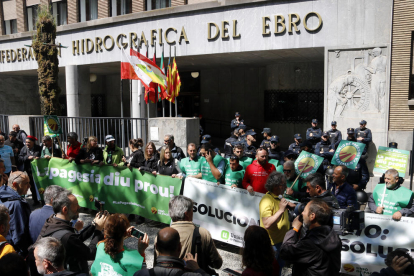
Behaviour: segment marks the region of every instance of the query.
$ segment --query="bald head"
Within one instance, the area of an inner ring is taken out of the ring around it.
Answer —
[[[174,229],[170,227],[166,227],[158,232],[156,248],[160,255],[161,256],[168,256],[179,257],[181,251],[180,236],[177,230]]]

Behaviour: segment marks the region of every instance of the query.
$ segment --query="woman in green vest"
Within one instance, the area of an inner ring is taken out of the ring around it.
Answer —
[[[148,247],[149,243],[148,235],[146,234],[138,240],[138,250],[131,250],[124,246],[124,239],[131,237],[131,231],[135,228],[130,225],[128,219],[124,214],[111,214],[106,220],[104,228],[104,237],[106,238],[97,245],[96,257],[91,269],[91,273],[93,276],[104,275],[128,275],[132,276],[137,271],[142,269],[142,266],[145,261],[145,249]]]

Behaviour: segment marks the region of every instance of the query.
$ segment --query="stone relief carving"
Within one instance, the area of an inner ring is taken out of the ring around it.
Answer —
[[[328,103],[330,112],[335,116],[344,116],[344,111],[350,112],[381,113],[385,111],[384,105],[385,103],[386,77],[387,57],[382,54],[381,48],[373,48],[375,49],[362,50],[360,55],[356,55],[353,59],[349,70],[344,74],[338,77],[331,82],[328,89]],[[338,57],[338,51],[335,51],[337,59]]]

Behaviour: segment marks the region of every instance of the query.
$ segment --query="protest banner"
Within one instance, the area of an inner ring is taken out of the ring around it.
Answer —
[[[341,272],[346,274],[359,276],[362,275],[369,275],[374,272],[379,272],[381,269],[386,267],[384,260],[388,253],[398,248],[406,249],[411,255],[414,250],[414,232],[411,230],[414,224],[414,218],[406,217],[402,217],[400,221],[394,221],[391,216],[365,213],[365,229],[346,236],[339,236],[342,241],[341,264]]]
[[[378,149],[374,167],[374,171],[381,174],[386,172],[385,171],[391,168],[396,169],[399,173],[399,177],[405,177],[406,168],[409,161],[410,152],[409,151],[392,148],[380,146],[379,145]]]
[[[45,115],[44,118],[44,133],[45,137],[47,135],[53,138],[57,136],[62,134],[62,130],[58,117],[55,115]]]
[[[99,166],[95,165],[87,164],[78,165],[74,162],[58,158],[49,159],[39,159],[31,162],[34,181],[42,198],[45,189],[51,185],[58,185],[71,191],[78,198],[79,206],[94,209],[94,199],[104,202],[104,209],[114,213],[138,214],[149,219],[169,224],[171,220],[168,214],[168,204],[171,197],[179,194],[181,187],[181,180],[167,176],[158,175],[158,176],[121,166],[115,167],[108,165]]]
[[[342,140],[339,144],[337,149],[332,159],[331,163],[335,165],[344,165],[348,168],[354,170],[356,167],[359,161],[363,151],[366,145],[362,143],[354,142],[352,141]]]
[[[295,170],[297,175],[299,175],[301,171],[302,173],[300,177],[305,178],[309,175],[315,173],[323,162],[324,158],[314,154],[304,151],[302,151],[298,158],[296,160],[294,164],[295,164]]]
[[[193,178],[186,178],[184,192],[184,196],[191,198],[194,202],[194,209],[193,222],[206,229],[210,232],[213,239],[241,247],[243,247],[243,241],[244,233],[248,226],[253,225],[260,225],[260,221],[259,204],[263,194],[257,192],[252,196],[245,189],[233,188],[228,186]]]

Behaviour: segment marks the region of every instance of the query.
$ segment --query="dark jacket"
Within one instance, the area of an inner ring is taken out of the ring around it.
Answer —
[[[167,164],[163,163],[162,165],[160,160],[158,163],[157,168],[157,172],[161,175],[171,176],[171,175],[180,173],[179,172],[178,169],[178,165],[176,160],[174,158],[170,158],[170,160],[168,160]]]
[[[336,198],[340,206],[340,208],[344,209],[348,207],[349,205],[353,205],[355,208],[355,210],[359,210],[359,205],[357,201],[356,193],[352,186],[346,182],[339,187],[339,190],[337,194],[335,193],[336,189],[336,185],[333,183],[329,183],[328,185],[328,189]]]
[[[24,144],[20,141],[17,139],[13,142],[9,139],[7,140],[6,140],[4,144],[9,146],[12,147],[13,150],[17,148],[19,152],[15,153],[16,162],[18,160],[18,156],[21,150],[24,146]]]
[[[129,162],[130,166],[130,167],[137,168],[144,166],[145,159],[143,151],[140,149],[139,149],[135,151],[127,158],[126,166]]]
[[[180,259],[175,257],[165,256],[161,256],[157,258],[156,263],[154,267],[154,272],[156,276],[174,276],[180,274],[184,271],[184,261]],[[209,276],[203,269],[199,269],[194,272],[186,272],[181,275],[188,276]],[[133,276],[150,276],[149,269],[143,269],[136,272]],[[167,266],[173,267],[171,268]]]
[[[171,156],[179,161],[182,159],[186,158],[186,156],[182,149],[174,144],[174,146],[171,150]]]
[[[54,215],[53,215],[47,219],[40,233],[39,238],[44,237],[59,237],[66,250],[66,263],[69,267],[69,271],[80,271],[88,274],[88,260],[94,260],[95,258],[97,248],[96,244],[104,238],[102,232],[95,230],[95,227],[91,225],[87,227],[79,234],[75,234],[75,230],[71,225],[70,221],[66,221],[58,218]],[[92,236],[93,235],[92,239],[88,246],[83,243]],[[64,230],[64,232],[58,230]]]
[[[340,275],[341,257],[341,251],[342,243],[338,236],[329,226],[324,225],[307,231],[305,236],[299,240],[299,233],[293,230],[288,231],[285,236],[280,252],[280,257],[284,260],[293,263],[292,276],[315,276],[326,275],[333,276]]]
[[[155,154],[149,159],[144,161],[144,165],[140,167],[140,171],[141,170],[151,173],[154,171],[157,171],[158,167],[158,161],[159,159],[157,154]]]
[[[90,275],[86,273],[74,272],[73,272],[65,270],[63,271],[50,274],[47,275],[50,276],[88,276]]]
[[[233,134],[232,133],[231,137],[227,138],[224,145],[223,152],[224,152],[226,157],[230,157],[233,153],[233,145],[231,145],[237,141],[238,141],[238,137]]]
[[[36,242],[37,239],[40,233],[42,228],[46,221],[50,216],[54,214],[53,209],[53,207],[49,205],[44,205],[41,209],[37,209],[31,213],[29,220],[29,228],[30,234],[32,241],[32,243]]]
[[[330,191],[326,190],[326,191],[319,195],[312,198],[311,199],[317,198],[322,200],[326,202],[330,207],[339,208],[340,208],[339,204],[336,198]]]
[[[62,156],[62,152],[60,148],[57,145],[53,144],[52,143],[52,147],[50,149],[45,146],[42,147],[42,149],[41,153],[42,159],[47,154],[46,148],[51,154],[53,152],[53,156],[50,157],[56,157],[61,158]],[[53,147],[53,150],[52,149]]]
[[[41,155],[42,147],[38,145],[34,145],[34,146],[30,151],[25,145],[21,150],[18,158],[19,164],[24,164],[24,170],[29,173],[31,173],[31,164],[30,164],[33,159],[32,160],[28,159],[29,156],[40,157],[41,157]]]
[[[284,160],[284,153],[285,152],[281,151],[280,147],[276,147],[275,149],[271,149],[270,147],[269,151],[268,158],[278,160],[283,166]]]
[[[399,276],[395,270],[391,267],[386,267],[388,268],[384,268],[379,272],[374,272],[369,276]]]
[[[7,186],[2,186],[0,189],[0,197],[1,203],[5,205],[8,208],[10,216],[10,229],[6,237],[7,241],[11,244],[20,255],[25,256],[27,252],[28,247],[32,244],[29,232],[29,219],[31,211],[30,207],[26,200],[19,195],[16,191],[11,188]]]
[[[98,147],[92,148],[88,151],[89,150],[85,147],[80,149],[78,154],[75,159],[76,164],[80,164],[80,160],[90,159],[93,160],[97,160],[101,162],[103,161],[103,153],[102,149]]]

